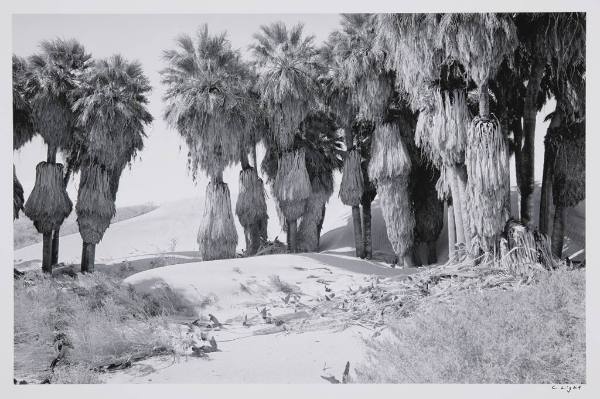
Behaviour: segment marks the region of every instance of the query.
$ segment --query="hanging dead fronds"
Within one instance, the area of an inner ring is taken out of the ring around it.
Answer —
[[[265,192],[263,182],[258,175],[254,168],[250,168],[241,171],[239,178],[239,192],[236,204],[235,212],[241,225],[246,229],[257,223],[268,219],[265,197]]]
[[[548,129],[548,143],[551,147],[555,155],[553,169],[554,173],[553,190],[553,203],[558,206],[571,207],[576,205],[581,201],[585,199],[585,121],[567,126],[563,125]]]
[[[349,206],[358,206],[360,204],[364,189],[364,181],[361,166],[361,155],[359,150],[353,149],[347,153],[343,168],[339,194],[342,203]]]
[[[386,226],[387,234],[396,255],[401,259],[409,253],[413,246],[414,237],[415,219],[414,212],[408,188],[408,176],[398,176],[392,178],[378,181],[377,189],[380,200],[382,212]]]
[[[204,208],[198,232],[197,240],[201,257],[204,261],[220,259],[234,258],[238,239],[233,216],[230,197],[230,193],[226,183],[213,181],[208,184],[206,191]]]
[[[481,237],[493,237],[501,231],[508,218],[507,195],[509,189],[509,167],[506,142],[501,131],[499,120],[492,116],[491,118],[475,117],[469,129],[468,143],[465,155],[465,163],[468,177],[467,184],[467,196],[470,218],[471,233]]]
[[[498,13],[447,13],[442,16],[438,28],[437,35],[438,47],[443,48],[447,57],[458,61],[464,66],[468,77],[472,79],[479,88],[494,77],[503,60],[507,57],[511,57],[518,43],[516,27],[510,15]]]
[[[304,212],[298,226],[298,248],[302,251],[312,252],[318,250],[319,238],[320,231],[319,227],[323,222],[325,206],[332,193],[331,189],[314,182],[310,197],[307,199]]]
[[[405,145],[402,140],[398,126],[394,124],[384,124],[376,127],[372,141],[371,154],[371,159],[369,163],[368,171],[370,179],[377,182],[400,176],[407,176],[410,172],[411,162],[410,157]]]
[[[69,215],[72,209],[72,203],[67,194],[63,179],[63,165],[44,162],[40,162],[36,168],[36,179],[34,187],[24,206],[24,212],[28,218],[33,221],[36,228],[40,233],[48,233],[60,227],[65,218]]]
[[[93,164],[82,167],[81,177],[76,208],[78,225],[80,234],[84,243],[94,244],[98,244],[102,238],[116,212],[115,207],[110,187],[110,175],[104,167],[97,164]]]
[[[438,197],[436,189],[436,183],[439,179],[440,175],[439,171],[427,165],[420,165],[414,169],[411,174],[411,199],[414,207],[415,221],[415,243],[437,241],[443,226],[444,212],[444,207],[443,203]]]
[[[24,200],[24,193],[23,188],[16,175],[16,170],[13,164],[13,198],[14,208],[13,219],[17,219],[19,216],[19,211],[23,210]]]
[[[440,174],[435,186],[438,197],[441,201],[448,200],[451,196],[452,176],[450,175],[451,171],[450,171],[448,166],[442,164],[440,167]]]
[[[305,153],[303,149],[291,151],[283,153],[278,163],[277,173],[274,183],[273,190],[285,217],[289,220],[296,220],[302,215],[305,203],[311,193],[311,185],[305,162]]]

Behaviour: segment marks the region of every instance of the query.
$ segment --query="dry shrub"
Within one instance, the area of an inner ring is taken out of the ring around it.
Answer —
[[[356,206],[360,205],[364,189],[364,182],[361,165],[361,156],[360,151],[355,149],[347,153],[343,168],[339,194],[342,203],[349,206]]]
[[[67,194],[63,179],[63,165],[54,163],[40,162],[36,168],[36,179],[34,187],[24,206],[24,212],[28,218],[33,221],[36,228],[40,233],[48,233],[60,227],[65,218],[69,215],[72,209],[72,203]]]
[[[201,220],[197,238],[200,253],[203,260],[209,260],[234,258],[238,239],[235,227],[231,206],[230,193],[227,184],[222,182],[210,182],[207,187],[206,192],[204,209]]]
[[[15,281],[14,300],[14,313],[15,377],[39,380],[46,378],[58,383],[96,383],[90,370],[131,359],[144,357],[171,350],[171,342],[166,333],[168,316],[197,316],[194,307],[184,298],[166,287],[157,288],[147,293],[138,293],[133,287],[121,284],[120,280],[101,273],[86,274],[73,278],[63,275],[52,278],[35,271]],[[53,376],[49,369],[50,364],[56,356],[55,345],[60,340],[66,346],[65,356],[58,363]]]
[[[80,187],[78,193],[78,198],[76,207],[77,217],[77,221],[82,239],[86,243],[96,244],[100,242],[104,234],[116,212],[115,206],[110,188],[110,175],[102,166],[95,164],[84,167],[81,174]]]
[[[422,307],[411,316],[394,322],[389,332],[367,343],[367,357],[357,370],[357,382],[364,383],[495,383],[578,384],[585,383],[585,271],[570,271],[562,268],[553,272],[543,272],[535,284],[508,290],[469,290],[456,293],[451,302],[441,302]]]

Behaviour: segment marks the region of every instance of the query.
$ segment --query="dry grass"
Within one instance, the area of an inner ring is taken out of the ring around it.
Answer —
[[[98,273],[76,277],[60,276],[50,278],[39,273],[32,273],[15,282],[15,319],[14,334],[15,356],[14,361],[15,377],[40,381],[47,378],[52,382],[97,382],[92,370],[100,370],[112,364],[118,364],[159,353],[172,352],[172,344],[167,331],[169,317],[177,315],[195,316],[192,306],[167,287],[143,294],[136,292],[132,287],[120,284],[120,280]],[[58,354],[57,349],[60,342],[65,350],[53,373],[50,366]]]
[[[585,383],[585,272],[580,270],[570,271],[562,268],[553,272],[542,272],[535,283],[506,290],[474,290],[456,291],[452,301],[437,302],[422,306],[408,318],[397,319],[392,328],[368,343],[366,360],[357,370],[357,382],[372,383]]]

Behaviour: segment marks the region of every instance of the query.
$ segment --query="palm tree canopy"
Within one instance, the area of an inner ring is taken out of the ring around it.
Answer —
[[[25,90],[28,68],[26,60],[15,55],[12,56],[12,78],[13,82],[12,86],[13,104],[13,149],[18,149],[31,140],[36,133],[33,125],[32,112],[29,102],[25,98]]]
[[[148,102],[147,95],[151,89],[148,78],[144,74],[140,63],[136,61],[130,62],[120,55],[115,55],[109,58],[96,61],[83,77],[81,86],[77,91],[73,108],[77,115],[77,124],[80,129],[85,146],[86,158],[95,163],[103,165],[109,169],[120,170],[134,158],[137,152],[143,149],[144,127],[152,122],[153,118],[146,108]]]
[[[73,137],[73,130],[75,123],[75,118],[71,108],[72,103],[71,96],[73,92],[79,85],[79,76],[87,70],[90,64],[91,55],[86,52],[84,47],[76,40],[55,39],[48,41],[42,41],[40,45],[41,51],[29,58],[29,70],[25,97],[31,105],[34,124],[35,129],[44,139],[48,145],[62,149],[67,148]]]
[[[260,76],[257,83],[258,90],[261,94],[261,102],[267,111],[271,132],[278,146],[284,149],[289,148],[293,143],[295,131],[307,115],[318,106],[317,101],[318,89],[316,74],[320,67],[318,54],[314,45],[314,37],[304,35],[302,23],[289,28],[281,22],[261,26],[260,31],[254,35],[255,43],[250,47]]]
[[[252,81],[250,71],[242,60],[238,50],[233,50],[225,33],[213,36],[209,34],[208,28],[205,24],[197,32],[195,40],[188,35],[181,35],[176,39],[177,49],[163,51],[163,56],[168,66],[161,71],[162,81],[167,87],[164,99],[167,104],[164,118],[171,127],[176,129],[185,140],[189,149],[188,159],[190,168],[195,179],[199,168],[207,172],[210,177],[220,174],[226,166],[239,158],[240,132],[250,129],[252,112],[249,108],[249,89]]]
[[[329,44],[333,49],[334,56],[340,68],[336,71],[338,80],[353,90],[352,99],[354,105],[359,109],[359,117],[372,120],[380,120],[383,116],[384,111],[393,93],[394,87],[393,74],[386,69],[385,58],[385,52],[379,47],[373,45],[377,36],[376,31],[375,16],[370,14],[342,14],[341,29],[332,33],[329,38]]]

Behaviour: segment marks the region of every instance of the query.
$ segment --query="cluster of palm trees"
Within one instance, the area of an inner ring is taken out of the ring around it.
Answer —
[[[195,179],[199,171],[210,177],[197,241],[204,260],[234,257],[238,240],[228,186],[222,175],[228,165],[241,163],[240,190],[235,212],[245,232],[246,254],[255,254],[268,235],[264,181],[260,176],[255,147],[261,142],[266,150],[261,167],[275,199],[290,251],[317,251],[327,201],[333,193],[333,172],[343,171],[339,197],[352,211],[357,256],[371,258],[371,203],[378,194],[389,237],[399,262],[408,265],[436,262],[435,243],[441,232],[446,203],[449,254],[495,253],[510,212],[510,161],[513,154],[520,197],[520,221],[533,229],[534,145],[537,114],[550,97],[557,101],[546,139],[539,231],[552,236],[553,254],[562,256],[565,210],[585,198],[585,13],[457,14],[342,14],[340,27],[319,47],[301,24],[289,27],[280,22],[260,27],[250,48],[250,60],[244,60],[239,50],[233,49],[225,33],[213,34],[203,25],[194,36],[179,35],[174,49],[164,51],[165,121],[187,141],[189,167]],[[72,171],[81,170],[82,179],[76,209],[84,243],[83,259],[93,258],[93,248],[109,224],[121,170],[143,146],[143,127],[153,119],[144,108],[149,85],[138,64],[128,62],[118,56],[93,63],[78,42],[43,42],[42,53],[27,60],[13,59],[15,147],[27,141],[33,133],[41,135],[48,145],[48,161],[38,164],[37,197],[25,203],[25,211],[44,235],[44,269],[57,260],[45,254],[58,246],[58,227],[72,207],[64,188]],[[423,263],[417,253],[420,244],[427,244],[428,258]],[[67,157],[66,171],[56,161],[57,149]],[[63,176],[58,180],[48,187],[52,176]],[[35,205],[43,202],[46,215]]]
[[[76,206],[77,220],[83,243],[81,265],[81,271],[93,271],[95,246],[101,239],[115,213],[115,202],[121,173],[143,147],[144,127],[152,121],[152,117],[146,109],[147,95],[151,88],[139,63],[128,61],[120,55],[94,61],[77,40],[56,39],[40,42],[40,52],[25,59],[13,56],[13,125],[14,149],[18,149],[35,135],[40,135],[48,146],[47,159],[37,164],[35,185],[26,203],[15,173],[14,180],[15,219],[21,210],[33,221],[36,228],[43,236],[42,270],[49,273],[58,262],[60,226],[72,210],[72,202],[67,193],[66,188],[72,174],[78,171],[81,175]],[[59,152],[67,165],[56,162]]]
[[[520,221],[532,228],[535,117],[550,96],[558,102],[548,134],[540,212],[540,232],[549,234],[550,197],[556,207],[553,232],[554,254],[561,257],[565,209],[584,199],[584,155],[585,15],[576,13],[529,14],[343,14],[340,27],[319,47],[300,25],[289,27],[279,22],[261,27],[250,47],[252,59],[244,63],[224,35],[211,36],[206,26],[200,30],[195,41],[187,35],[177,39],[178,50],[164,52],[169,66],[163,71],[168,106],[165,118],[188,140],[191,170],[203,169],[211,176],[211,184],[224,187],[221,199],[228,204],[207,204],[199,239],[200,247],[216,251],[205,258],[234,256],[235,236],[227,186],[220,180],[224,166],[237,162],[239,153],[244,175],[258,172],[256,157],[251,167],[246,158],[260,140],[268,150],[261,166],[271,186],[291,251],[318,249],[318,238],[327,200],[332,193],[332,171],[343,170],[339,196],[352,210],[357,257],[372,257],[370,207],[375,195],[379,194],[388,235],[400,262],[410,265],[423,262],[414,254],[421,243],[428,244],[428,262],[436,262],[435,244],[443,225],[443,202],[448,207],[449,251],[494,253],[510,213],[509,161],[514,153],[520,196]],[[265,213],[263,183],[257,175],[241,179],[242,186],[255,185],[255,190],[243,187],[235,210],[246,231],[247,249],[254,254],[258,240],[264,239]],[[261,209],[248,217],[248,209]],[[213,233],[203,232],[207,224]]]

